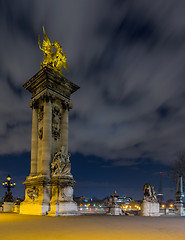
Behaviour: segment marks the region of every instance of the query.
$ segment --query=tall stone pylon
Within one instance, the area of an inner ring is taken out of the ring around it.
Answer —
[[[75,182],[70,172],[71,168],[68,151],[68,113],[72,106],[70,99],[71,94],[75,92],[79,87],[70,81],[50,67],[44,66],[41,70],[22,86],[33,94],[32,95],[30,106],[32,109],[32,126],[31,149],[31,169],[30,174],[25,181],[25,199],[20,206],[20,214],[47,215],[45,214],[54,215],[72,214],[78,210],[76,204],[73,200],[73,186]]]
[[[175,213],[181,216],[184,216],[185,214],[183,207],[183,199],[184,195],[183,190],[183,185],[182,176],[179,176],[178,179],[176,193],[175,195],[176,199],[174,206],[175,208]]]

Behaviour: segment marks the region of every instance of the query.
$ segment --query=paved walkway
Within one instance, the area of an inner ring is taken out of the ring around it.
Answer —
[[[0,213],[0,240],[45,240],[49,239],[56,240],[54,239],[61,240],[101,240],[149,240],[185,240],[185,217],[141,217],[137,216],[133,217],[129,216],[105,216],[101,215],[99,216],[95,215],[89,216],[52,217],[44,216],[34,216],[5,213]]]

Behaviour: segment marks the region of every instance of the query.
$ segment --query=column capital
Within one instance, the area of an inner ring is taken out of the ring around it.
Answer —
[[[38,100],[34,99],[33,98],[29,104],[30,108],[35,109],[39,108],[38,107]]]
[[[62,107],[64,110],[68,110],[68,112],[71,108],[72,110],[72,105],[69,101],[69,103],[65,101],[62,101]]]
[[[51,103],[56,99],[53,94],[49,93],[44,93],[40,98],[42,101],[47,102],[51,102]]]

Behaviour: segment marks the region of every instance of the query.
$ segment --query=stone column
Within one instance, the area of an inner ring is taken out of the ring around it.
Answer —
[[[34,176],[37,175],[37,156],[38,134],[38,114],[36,106],[35,107],[33,103],[32,108],[32,130],[31,147],[31,167],[30,176]]]
[[[52,110],[51,101],[47,96],[44,102],[44,110],[43,123],[43,127],[42,152],[41,164],[42,166],[42,175],[49,175],[50,173],[51,152],[51,140],[52,132],[51,134],[52,118]]]
[[[51,174],[50,165],[54,153],[60,150],[63,145],[67,155],[68,151],[68,114],[70,103],[70,96],[79,89],[79,87],[49,67],[47,66],[43,68],[24,84],[24,88],[32,93],[33,105],[37,104],[38,109],[33,108],[32,142],[32,155],[30,176],[25,179],[25,200],[20,205],[20,213],[23,214],[44,215],[48,212],[54,215],[63,215],[76,214],[77,210],[77,206],[73,199],[73,187],[75,182],[71,174],[67,175],[62,173],[56,176]],[[59,190],[61,190],[60,194],[63,194],[65,198],[65,202],[60,199]],[[52,194],[50,194],[50,190],[52,190]]]
[[[62,146],[66,147],[65,148],[65,153],[68,154],[68,118],[69,108],[67,104],[63,104],[63,111],[61,125],[61,132],[62,142]]]

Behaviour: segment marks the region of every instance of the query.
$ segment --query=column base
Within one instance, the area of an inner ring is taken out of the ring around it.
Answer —
[[[25,199],[20,205],[20,214],[39,215],[46,215],[49,210],[50,192],[51,187],[47,178],[43,176],[31,177],[29,176],[24,183],[25,185]]]
[[[58,202],[60,203],[52,204],[50,207],[50,211],[48,212],[48,216],[62,216],[77,215],[81,215],[78,212],[77,206],[76,202]]]
[[[48,213],[49,216],[53,216],[70,215],[78,215],[77,203],[73,201],[73,186],[75,182],[72,176],[68,177],[63,177],[63,178],[55,176],[53,176],[51,181],[52,189],[52,198],[50,202],[50,210]]]
[[[31,202],[25,201],[20,204],[20,214],[35,215],[46,215],[49,209],[49,204],[47,203],[43,203],[33,202],[29,201]]]

